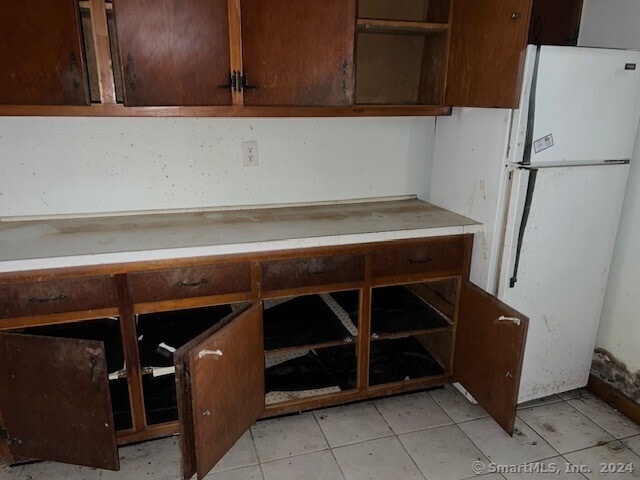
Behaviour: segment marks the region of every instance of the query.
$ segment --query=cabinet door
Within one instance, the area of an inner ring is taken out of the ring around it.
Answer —
[[[182,106],[231,105],[231,90],[217,87],[229,83],[230,68],[228,0],[191,0],[187,2],[176,0],[114,0],[115,21],[124,81],[124,100],[126,106]]]
[[[0,452],[8,463],[13,463],[15,459],[30,459],[47,460],[113,470],[119,470],[119,461],[109,388],[108,374],[103,343],[94,341],[0,333],[0,427],[4,432]]]
[[[453,0],[450,45],[445,104],[455,106],[467,106],[497,108],[517,108],[522,77],[524,57],[532,5],[532,0]]]
[[[302,1],[298,0],[241,0],[242,24],[243,64],[248,83],[260,88],[246,90],[244,94],[244,105],[305,106],[348,106],[353,103],[354,85],[354,71],[353,64],[356,15],[355,0]]]
[[[528,322],[528,318],[464,279],[461,287],[455,346],[454,369],[454,377],[509,434],[513,435],[518,394]]]
[[[583,0],[563,0],[561,3],[556,0],[534,0],[529,39],[529,44],[542,45],[576,46],[578,40]]]
[[[0,19],[0,104],[27,105],[85,105],[89,103],[88,88],[85,73],[83,50],[80,41],[81,36],[78,0],[21,0],[3,3],[3,11]]]
[[[265,382],[262,313],[262,304],[237,312],[179,349],[174,355],[180,419],[180,434],[182,470],[184,479],[190,479],[196,472],[201,480],[206,475],[262,413],[265,406]]]

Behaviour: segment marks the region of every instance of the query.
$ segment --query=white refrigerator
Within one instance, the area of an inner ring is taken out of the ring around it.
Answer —
[[[486,230],[475,239],[471,280],[530,318],[519,397],[522,402],[585,386],[588,378],[622,206],[640,115],[640,52],[633,51],[571,47],[528,46],[519,110],[455,109],[452,116],[437,118],[429,202],[483,222]]]

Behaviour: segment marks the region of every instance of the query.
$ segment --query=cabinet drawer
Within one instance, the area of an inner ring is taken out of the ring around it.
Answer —
[[[365,270],[365,255],[350,254],[320,257],[271,261],[262,263],[262,287],[263,291],[269,291],[338,283],[358,282],[364,280]]]
[[[144,303],[160,301],[217,295],[232,293],[249,292],[251,288],[250,264],[247,262],[198,267],[192,267],[128,274],[128,280],[130,292],[133,303]]]
[[[88,278],[70,278],[30,283],[0,285],[0,318],[11,318],[100,309],[107,308],[113,308],[118,306],[116,285],[113,277],[92,277]]]
[[[438,272],[443,271],[461,273],[464,264],[465,244],[462,237],[443,241],[437,240],[415,245],[380,250],[373,253],[373,273],[374,277],[421,273]]]

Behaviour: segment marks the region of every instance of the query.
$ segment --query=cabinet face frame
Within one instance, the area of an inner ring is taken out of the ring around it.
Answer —
[[[119,470],[119,461],[104,347],[103,342],[0,332],[0,403],[2,426],[7,428],[10,444],[0,439],[3,446],[0,452],[10,456],[4,459],[9,463],[18,460],[30,459],[47,460],[112,470]],[[37,394],[39,387],[56,384],[56,388],[50,388],[46,397]]]

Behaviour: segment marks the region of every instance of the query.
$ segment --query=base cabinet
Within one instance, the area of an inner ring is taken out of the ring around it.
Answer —
[[[160,270],[128,267],[102,283],[95,276],[83,278],[97,286],[117,284],[117,298],[102,295],[97,310],[83,310],[88,289],[77,288],[81,297],[50,290],[57,286],[82,285],[82,277],[57,279],[38,302],[20,292],[38,291],[39,282],[0,285],[12,294],[0,302],[24,301],[27,307],[0,305],[0,373],[0,456],[9,464],[32,458],[114,469],[118,468],[117,445],[180,433],[183,478],[204,477],[256,419],[460,382],[507,432],[513,434],[518,390],[528,319],[469,282],[472,235],[460,236],[249,255],[236,258],[191,260],[188,266],[176,261]],[[33,411],[53,416],[55,429],[43,422],[23,427]],[[66,402],[74,412],[56,410],[58,402]],[[56,399],[43,407],[37,403],[43,396]],[[67,311],[59,304],[73,298]],[[31,381],[14,381],[16,373]]]

